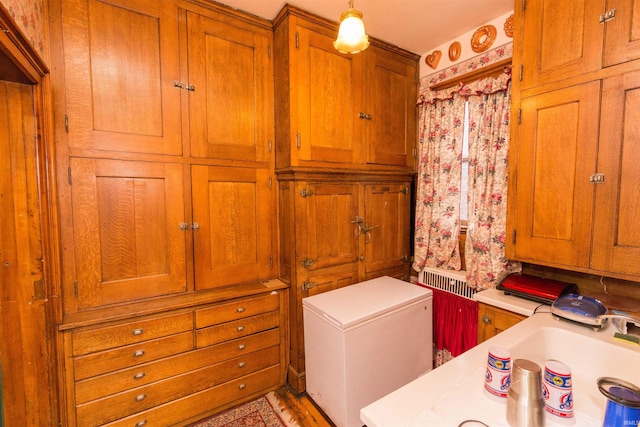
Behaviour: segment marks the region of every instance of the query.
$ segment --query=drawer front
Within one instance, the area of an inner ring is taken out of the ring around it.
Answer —
[[[258,315],[233,321],[202,329],[196,330],[196,344],[198,348],[253,334],[259,332],[274,328],[279,326],[280,316],[279,310],[267,313]]]
[[[193,349],[193,332],[185,332],[178,334],[147,341],[111,350],[104,351],[74,358],[74,377],[76,381],[129,367],[185,352]]]
[[[196,311],[195,318],[196,328],[201,328],[252,316],[272,311],[279,309],[279,302],[280,298],[278,293],[276,292],[270,294],[257,297],[247,298],[202,309]]]
[[[279,364],[232,381],[202,391],[174,401],[116,421],[105,426],[110,427],[158,426],[178,424],[185,419],[185,414],[198,414],[213,408],[244,399],[257,392],[275,389],[279,384]]]
[[[223,383],[278,364],[280,351],[280,346],[274,346],[266,349],[190,372],[183,375],[176,376],[125,392],[77,406],[77,420],[79,426],[92,425],[98,425],[121,418],[170,401]]]
[[[74,356],[82,355],[144,341],[165,336],[188,331],[193,329],[193,317],[191,312],[178,314],[159,318],[154,318],[105,327],[74,332],[72,346]]]
[[[240,357],[270,347],[277,346],[279,342],[279,329],[273,329],[268,331],[226,342],[213,346],[144,364],[76,382],[76,405],[100,398],[182,374],[231,359]]]

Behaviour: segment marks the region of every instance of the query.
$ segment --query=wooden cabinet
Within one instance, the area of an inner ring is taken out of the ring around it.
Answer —
[[[478,318],[478,337],[477,342],[479,344],[487,340],[501,332],[515,325],[526,318],[525,316],[483,303],[479,303]]]
[[[640,178],[634,165],[640,153],[636,148],[640,143],[631,118],[639,111],[640,64],[634,7],[628,2],[608,1],[607,10],[615,9],[615,16],[594,29],[592,24],[605,10],[605,1],[583,2],[570,8],[558,4],[528,5],[524,11],[516,7],[516,28],[523,28],[522,39],[515,39],[514,64],[523,66],[522,78],[513,81],[513,113],[512,130],[510,175],[507,226],[512,238],[507,241],[507,257],[531,263],[636,281],[640,280],[640,268],[636,261],[640,255],[640,227],[634,217],[638,207],[636,190],[640,184]],[[583,58],[563,53],[566,45],[552,42],[554,31],[558,31],[558,16],[574,30],[569,32],[571,51]],[[543,28],[542,35],[533,40],[532,28]],[[583,60],[595,52],[596,62]],[[556,66],[562,58],[566,59],[566,66]],[[550,66],[543,66],[546,57]],[[550,60],[557,53],[557,61]]]
[[[365,177],[354,174],[336,174],[309,173],[301,175],[280,176],[280,216],[281,254],[280,265],[282,278],[291,283],[290,320],[290,363],[288,377],[289,383],[299,392],[304,391],[304,348],[302,298],[353,284],[364,280],[386,275],[408,280],[409,268],[410,174],[403,177]]]
[[[415,110],[417,77],[417,56],[375,41],[366,51],[356,55],[339,54],[332,45],[338,33],[336,24],[311,15],[294,7],[285,6],[275,20],[276,67],[276,83],[277,149],[276,168],[305,166],[354,168],[369,165],[391,166],[412,171],[415,167],[414,155],[416,122]]]
[[[178,24],[175,5],[171,2],[150,2],[143,0],[111,0],[107,2],[94,0],[62,1],[61,6],[64,58],[64,76],[66,107],[63,115],[68,135],[69,149],[77,149],[178,155],[182,154],[181,131],[181,91],[174,86],[174,81],[180,81],[180,68],[178,42]]]
[[[286,292],[273,290],[269,292],[249,297],[157,315],[131,319],[103,325],[73,329],[65,333],[65,361],[69,386],[68,426],[99,425],[143,425],[153,421],[174,425],[193,420],[282,384],[284,380],[284,352],[283,339],[285,319]]]
[[[540,2],[527,2],[520,21],[522,34],[522,73],[521,90],[563,79],[574,77],[606,67],[615,65],[640,58],[640,15],[636,1],[622,0],[604,0],[588,1],[582,0],[571,4],[550,1]]]

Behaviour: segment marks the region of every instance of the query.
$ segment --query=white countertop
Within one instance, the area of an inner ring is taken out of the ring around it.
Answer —
[[[494,306],[519,314],[526,316],[531,316],[538,307],[550,307],[543,304],[511,295],[505,295],[503,291],[492,289],[488,289],[474,294],[473,299],[479,302]]]
[[[556,319],[546,310],[539,311],[523,321],[371,404],[361,410],[361,420],[369,427],[456,427],[463,421],[470,419],[480,420],[493,427],[506,426],[506,404],[494,402],[483,393],[484,375],[488,350],[492,346],[518,349],[519,354],[511,354],[512,358],[525,358],[533,360],[533,354],[540,351],[537,345],[529,346],[525,340],[532,334],[551,329],[557,334],[576,333],[594,340],[592,353],[606,356],[608,346],[624,346],[620,351],[631,352],[631,359],[640,361],[640,346],[620,343],[612,338],[616,329],[609,325],[597,332],[591,328]],[[575,396],[576,427],[591,426],[600,426],[606,404],[606,398],[599,393],[593,377],[583,384],[590,395]],[[623,367],[607,363],[613,373],[626,376],[630,381],[640,381],[640,370],[635,362]],[[586,355],[572,348],[567,351],[575,357],[584,360]],[[594,375],[599,372],[586,372],[582,365],[579,370],[588,375]],[[554,353],[553,348],[555,341],[551,341],[549,353]],[[560,424],[547,421],[548,427]],[[534,356],[544,361],[544,354]]]

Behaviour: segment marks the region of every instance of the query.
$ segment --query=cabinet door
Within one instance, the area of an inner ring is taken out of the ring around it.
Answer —
[[[605,11],[605,0],[583,0],[567,2],[552,0],[543,0],[539,1],[527,1],[525,11],[515,14],[523,17],[523,22],[517,27],[523,27],[523,38],[521,48],[523,71],[521,89],[527,88],[596,70],[601,67],[603,43],[603,27],[599,22],[599,16]]]
[[[77,303],[77,309],[82,309],[186,291],[185,258],[185,236],[179,225],[184,219],[182,165],[174,164],[78,158],[71,158],[70,162],[73,233],[75,260],[76,299],[73,290],[67,289],[67,309]]]
[[[234,168],[199,166],[192,166],[193,221],[199,225],[194,232],[195,288],[201,290],[268,278],[271,274],[271,254],[275,253],[272,240],[275,205],[273,193],[269,183],[271,178],[267,170],[248,168]]]
[[[605,23],[604,65],[605,67],[640,58],[640,2],[633,0],[607,0],[607,10],[615,10],[615,18]]]
[[[299,236],[300,248],[296,250],[300,255],[298,262],[303,263],[303,269],[309,271],[334,266],[358,262],[358,251],[357,228],[355,223],[358,213],[358,186],[354,184],[322,183],[300,183],[296,186],[297,194],[301,199],[296,208],[296,218],[299,226],[296,230],[296,235]]]
[[[273,79],[269,47],[272,33],[266,31],[250,30],[227,24],[192,13],[187,13],[189,83],[195,89],[189,92],[189,117],[191,152],[194,157],[220,158],[249,161],[269,161],[269,142],[273,141]]]
[[[68,115],[69,148],[90,149],[179,155],[182,151],[180,116],[180,90],[174,87],[174,80],[179,80],[178,26],[177,11],[171,2],[138,0],[64,0],[62,6],[67,115]]]
[[[374,271],[408,265],[410,244],[410,183],[404,183],[400,184],[393,183],[380,185],[367,185],[365,191],[365,212],[363,230],[365,246],[365,268],[367,276]]]
[[[604,182],[596,185],[596,197],[592,265],[593,269],[629,275],[640,276],[640,199],[639,195],[640,181],[640,135],[636,118],[640,117],[640,72],[633,72],[604,80],[603,91],[601,134],[598,161],[598,172],[604,174]]]
[[[332,45],[334,39],[302,27],[297,27],[299,46],[295,53],[297,57],[297,71],[292,78],[292,86],[298,94],[292,102],[297,102],[297,106],[291,110],[297,111],[296,117],[292,118],[293,129],[297,129],[298,136],[297,147],[292,148],[292,154],[302,161],[327,162],[334,163],[359,163],[361,159],[361,124],[358,118],[362,101],[362,57],[358,55],[342,55]]]
[[[538,262],[545,264],[573,266],[588,268],[589,264],[590,242],[594,188],[589,176],[596,171],[596,152],[598,141],[598,124],[600,83],[596,81],[523,99],[521,103],[522,117],[521,124],[514,124],[513,133],[516,137],[514,149],[516,155],[514,160],[518,166],[515,189],[510,187],[510,194],[515,195],[515,218],[513,210],[509,212],[510,229],[516,232],[514,244],[509,238],[508,247],[513,244],[513,252],[507,255],[519,260]]]
[[[416,134],[416,67],[416,62],[373,46],[366,52],[369,56],[367,87],[368,95],[365,120],[366,163],[414,167],[415,162],[413,151]]]

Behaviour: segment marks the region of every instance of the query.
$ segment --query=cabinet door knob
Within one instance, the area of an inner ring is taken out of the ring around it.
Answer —
[[[483,314],[482,321],[482,322],[488,325],[490,325],[492,322],[492,318],[490,316],[484,315]]]

